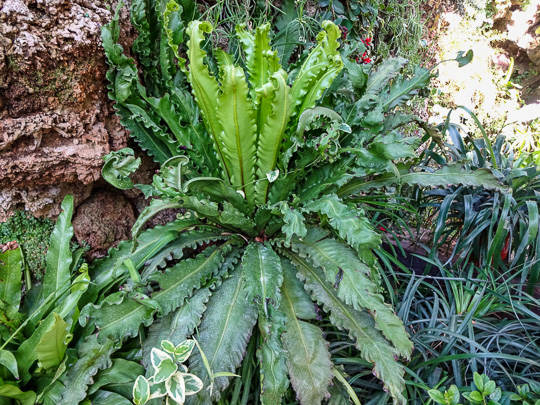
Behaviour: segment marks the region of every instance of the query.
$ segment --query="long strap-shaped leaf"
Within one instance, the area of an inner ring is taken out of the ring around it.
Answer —
[[[190,38],[187,44],[188,48],[188,58],[190,63],[188,75],[188,79],[192,87],[193,93],[200,108],[207,128],[214,140],[214,147],[228,178],[232,176],[232,166],[227,160],[224,153],[222,142],[220,139],[222,129],[216,115],[219,91],[219,87],[215,77],[211,75],[207,67],[204,63],[205,52],[201,49],[200,44],[204,39],[204,33],[211,33],[213,29],[212,25],[207,22],[193,21],[188,26],[187,32]]]
[[[186,298],[192,295],[193,291],[201,286],[204,281],[220,268],[223,258],[223,252],[231,248],[226,243],[208,255],[202,254],[194,259],[180,261],[177,265],[163,273],[151,277],[161,285],[161,290],[152,294],[151,298],[160,307],[165,315],[182,305]],[[138,336],[140,324],[148,326],[153,322],[153,315],[155,311],[155,307],[127,298],[123,292],[110,295],[98,306],[92,305],[85,307],[81,313],[83,317],[89,317],[100,331],[98,337],[103,341],[111,337],[115,339],[121,339],[126,336]]]
[[[287,351],[287,363],[292,384],[302,405],[320,404],[322,400],[328,393],[328,386],[332,379],[332,364],[328,350],[328,343],[324,340],[321,329],[302,320],[315,319],[317,315],[312,301],[300,282],[295,275],[296,270],[288,260],[283,260],[284,274],[284,283],[282,287],[282,302],[280,308],[286,315],[286,332],[283,336],[284,345]]]
[[[198,340],[213,373],[224,372],[234,372],[241,362],[244,356],[248,342],[257,319],[257,307],[246,299],[241,274],[241,270],[237,267],[232,276],[226,280],[212,296],[207,305],[207,310],[199,328]],[[210,380],[200,353],[195,353],[191,360],[191,371],[202,378],[207,387]],[[219,391],[225,389],[229,384],[230,377],[217,377],[214,382],[212,399],[220,399]],[[209,390],[203,390],[197,395],[203,399],[209,395]]]
[[[46,259],[46,271],[43,284],[43,295],[45,298],[54,293],[56,298],[59,298],[61,287],[68,283],[70,276],[70,267],[72,260],[72,254],[70,248],[70,244],[73,233],[73,228],[71,224],[71,219],[73,212],[73,196],[67,194],[62,203],[62,212],[58,218],[57,222],[51,235],[50,245],[47,252]]]
[[[223,69],[221,92],[217,106],[217,117],[222,130],[221,139],[223,143],[225,156],[231,169],[231,181],[236,188],[244,192],[249,205],[253,205],[255,192],[254,182],[255,178],[255,162],[257,134],[256,115],[252,102],[248,98],[248,88],[243,70],[233,65],[225,65]]]
[[[337,49],[339,46],[340,30],[335,24],[329,21],[324,21],[322,25],[325,31],[320,32],[317,37],[318,44],[305,60],[292,87],[291,93],[292,97],[293,115],[300,115],[303,110],[313,107],[314,103],[337,75],[341,69],[343,65]]]
[[[267,203],[270,183],[267,177],[267,172],[275,170],[280,153],[284,134],[288,124],[291,112],[291,104],[290,89],[287,83],[287,74],[281,70],[273,74],[269,82],[257,90],[257,96],[260,100],[259,108],[258,112],[259,116],[259,136],[257,146],[257,170],[256,199],[257,203],[262,204]]]
[[[357,310],[367,309],[375,320],[376,328],[382,331],[385,337],[394,344],[400,356],[409,358],[413,347],[402,322],[389,305],[385,304],[382,296],[378,292],[377,285],[370,279],[370,269],[358,259],[354,252],[346,246],[333,239],[324,239],[314,243],[309,243],[293,240],[292,249],[298,252],[302,257],[307,258],[317,266],[323,268],[326,275],[326,279],[336,287],[339,298]]]
[[[7,251],[2,253],[0,249],[0,302],[2,302],[12,306],[13,306],[17,311],[20,305],[21,295],[22,261],[21,248],[17,247],[16,249]]]
[[[338,296],[336,291],[326,280],[322,270],[312,265],[298,254],[291,251],[286,251],[287,256],[291,258],[298,271],[297,275],[304,281],[306,289],[311,292],[312,298],[324,306],[325,311],[330,312],[330,321],[339,328],[348,330],[351,338],[354,338],[363,358],[374,363],[373,373],[382,380],[385,386],[393,397],[395,403],[407,403],[401,392],[405,389],[405,382],[403,378],[403,366],[395,359],[399,352],[390,345],[383,336],[375,327],[374,321],[367,313],[358,311],[345,304]]]

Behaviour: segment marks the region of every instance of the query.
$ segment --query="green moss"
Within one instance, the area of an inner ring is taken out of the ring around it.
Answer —
[[[0,223],[0,244],[12,241],[17,241],[22,248],[23,253],[29,269],[31,270],[33,278],[37,281],[41,279],[44,273],[45,265],[45,258],[50,237],[52,231],[54,226],[54,222],[47,218],[42,219],[33,217],[33,216],[23,211],[19,211],[12,216],[6,223]]]

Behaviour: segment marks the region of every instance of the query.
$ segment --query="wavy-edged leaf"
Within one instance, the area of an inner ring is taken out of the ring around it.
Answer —
[[[210,248],[195,258],[182,260],[174,266],[166,270],[162,273],[155,273],[149,278],[153,281],[157,282],[160,286],[162,290],[152,294],[152,298],[161,306],[163,315],[166,315],[177,308],[182,305],[186,298],[192,295],[193,291],[197,289],[209,278],[220,269],[224,261],[223,254],[227,252],[230,248],[226,243],[219,248]]]
[[[242,258],[242,265],[243,269],[242,274],[244,286],[247,294],[248,301],[258,303],[266,317],[268,317],[268,306],[271,305],[276,307],[279,306],[280,296],[280,288],[283,281],[283,277],[280,258],[268,243],[251,242],[247,247]]]
[[[360,261],[353,250],[333,239],[324,239],[314,243],[303,242],[293,240],[291,248],[303,257],[308,258],[316,266],[321,267],[324,271],[328,282],[333,284],[339,298],[358,311],[367,309],[376,322],[375,327],[381,331],[387,339],[394,344],[400,356],[409,358],[413,348],[412,342],[408,339],[408,335],[401,320],[394,312],[391,306],[384,303],[384,298],[379,293],[377,285],[370,277],[370,268]]]
[[[135,361],[131,361],[120,358],[112,360],[112,367],[99,371],[93,378],[93,382],[88,391],[88,395],[92,394],[104,387],[111,384],[132,384],[136,380],[138,376],[144,374],[144,367]]]
[[[67,346],[66,338],[68,334],[69,326],[58,314],[53,312],[54,317],[54,321],[51,326],[43,335],[35,348],[38,360],[44,369],[49,369],[60,364],[64,356]]]
[[[174,209],[181,208],[181,204],[175,201],[172,201],[160,199],[153,199],[150,203],[140,214],[137,219],[132,228],[132,239],[136,240],[141,230],[145,223],[160,212],[167,209]],[[194,218],[192,219],[185,219],[181,220],[185,224],[178,228],[178,232],[181,232],[186,229],[194,226],[201,222]]]
[[[393,397],[395,403],[406,403],[402,393],[405,387],[403,366],[396,359],[398,353],[375,327],[374,319],[366,313],[358,311],[347,305],[338,297],[337,292],[326,280],[322,270],[312,265],[298,254],[287,250],[286,255],[290,257],[298,271],[297,276],[304,281],[305,287],[311,294],[312,298],[322,305],[325,311],[329,312],[332,324],[339,328],[348,330],[350,337],[354,339],[357,347],[360,351],[363,358],[374,363],[373,373],[383,381],[385,387]]]
[[[230,278],[226,279],[216,292],[214,292],[207,305],[207,310],[199,328],[199,334],[197,339],[208,360],[212,373],[223,372],[234,372],[241,362],[244,356],[248,342],[257,319],[257,307],[246,299],[241,274],[241,270],[237,268]],[[190,370],[196,375],[203,379],[205,386],[209,385],[210,379],[199,353],[192,354]],[[220,397],[220,391],[226,388],[229,384],[230,377],[219,377],[214,380],[213,397],[216,399]],[[197,395],[203,398],[210,393],[204,389]]]
[[[206,303],[210,297],[211,292],[208,287],[196,291],[191,298],[188,298],[184,304],[176,311],[170,313],[151,325],[147,337],[143,343],[143,362],[147,367],[150,362],[150,352],[153,347],[158,347],[163,340],[167,340],[176,345],[184,341],[188,336],[192,335],[195,329],[200,323],[201,318],[206,309]]]
[[[191,231],[182,232],[178,238],[166,246],[145,263],[144,269],[141,275],[142,280],[146,281],[150,275],[162,268],[166,267],[168,260],[178,260],[182,258],[186,249],[195,249],[200,246],[224,239],[228,239],[228,236],[218,234],[214,232],[206,231],[199,231],[195,230]]]
[[[295,277],[296,270],[288,260],[283,260],[284,280],[282,290],[282,302],[280,308],[286,315],[286,332],[283,336],[283,341],[286,351],[287,363],[292,385],[302,405],[320,404],[328,393],[328,387],[333,377],[332,372],[332,364],[328,347],[328,343],[324,340],[321,329],[303,320],[316,319],[315,306],[304,289],[301,282]]]
[[[425,187],[435,187],[462,184],[466,186],[481,187],[504,192],[508,189],[501,184],[489,169],[480,169],[473,171],[461,169],[460,165],[449,165],[433,172],[416,172],[409,173],[406,171],[398,177],[393,173],[388,173],[374,178],[373,180],[367,181],[363,178],[356,178],[341,188],[338,192],[339,197],[345,197],[374,188],[388,187],[393,185],[408,184],[419,185]]]
[[[275,170],[279,158],[283,140],[291,112],[291,104],[290,89],[287,83],[287,75],[282,69],[271,76],[269,82],[256,89],[257,95],[260,101],[258,119],[258,126],[259,135],[256,152],[257,156],[257,168],[256,201],[260,204],[267,202],[269,189],[270,184],[267,177],[268,172]]]
[[[96,326],[99,331],[98,338],[101,343],[111,339],[120,340],[125,337],[137,337],[141,325],[148,326],[153,322],[153,316],[157,309],[141,303],[134,298],[129,298],[126,293],[121,291],[110,295],[101,301],[99,305],[90,304],[81,310],[81,323],[85,324],[89,321]]]
[[[133,184],[129,177],[133,173],[137,170],[141,162],[141,158],[135,158],[133,149],[129,148],[124,148],[117,151],[110,152],[102,158],[105,162],[102,168],[102,175],[105,180],[115,187],[123,190],[132,188]]]
[[[255,224],[252,219],[248,217],[238,210],[230,203],[225,201],[220,204],[210,201],[198,198],[192,195],[182,197],[184,208],[190,209],[200,214],[204,217],[221,225],[228,228],[232,228],[238,230],[251,236],[255,236],[256,234],[254,230]]]
[[[219,92],[219,87],[215,78],[210,73],[207,66],[203,63],[206,53],[201,49],[200,44],[204,39],[204,33],[211,33],[213,28],[211,24],[207,22],[193,21],[188,24],[187,32],[190,38],[187,43],[188,49],[188,58],[190,62],[189,71],[187,75],[198,105],[201,110],[205,123],[214,140],[214,147],[224,170],[227,172],[227,176],[230,180],[232,173],[232,168],[225,156],[221,139],[222,128],[216,116]]]
[[[93,378],[99,370],[111,367],[112,363],[110,356],[116,349],[112,340],[106,340],[100,343],[96,336],[90,336],[81,345],[78,352],[79,359],[68,370],[64,384],[69,388],[63,392],[61,401],[57,405],[70,405],[77,404],[86,398],[87,385],[91,384]]]
[[[365,216],[363,212],[357,209],[356,206],[349,206],[343,203],[340,198],[334,194],[326,195],[307,204],[304,209],[310,212],[319,212],[327,216],[330,224],[339,234],[340,237],[345,240],[358,251],[368,253],[373,249],[379,247],[381,240],[379,234],[374,231],[369,221]]]
[[[289,380],[287,375],[286,356],[286,352],[283,347],[282,341],[282,337],[286,330],[286,318],[284,314],[271,306],[269,309],[269,317],[260,317],[258,322],[261,335],[262,343],[257,353],[260,364],[261,390],[261,403],[268,405],[280,405],[282,397],[289,385]]]
[[[99,390],[91,397],[92,405],[132,405],[132,402],[125,397],[121,395],[114,392],[103,390]]]
[[[250,82],[252,85],[253,89],[257,89],[267,83],[270,77],[281,68],[277,54],[277,52],[271,49],[269,37],[270,28],[270,24],[266,23],[257,27],[252,33],[245,30],[245,24],[236,27],[236,32],[239,40],[243,47],[246,60],[247,73],[248,73]]]
[[[137,115],[133,115],[131,111],[127,108],[118,104],[115,107],[116,113],[120,118],[120,123],[130,131],[130,136],[134,138],[142,149],[152,156],[155,162],[162,164],[174,155],[168,145],[168,137],[166,140],[162,140],[156,137],[153,130],[147,128],[144,122],[144,118]],[[160,127],[159,129],[160,134],[164,134]],[[109,92],[109,98],[116,99],[112,97]]]
[[[52,232],[49,246],[46,257],[46,271],[43,282],[43,296],[47,297],[52,294],[57,298],[59,298],[63,287],[69,283],[70,277],[70,268],[72,260],[72,254],[70,248],[70,243],[73,236],[73,228],[71,224],[71,219],[73,212],[73,196],[67,194],[62,203],[62,211]]]
[[[248,98],[248,86],[245,80],[245,75],[242,69],[233,65],[228,65],[223,68],[223,76],[221,80],[221,92],[217,105],[217,118],[222,129],[221,138],[224,148],[224,153],[231,169],[231,182],[237,189],[244,192],[249,205],[253,205],[255,190],[254,184],[255,176],[256,143],[257,139],[256,113],[252,103]]]
[[[378,95],[384,88],[400,71],[407,63],[407,59],[400,57],[388,58],[373,72],[369,76],[367,83],[365,92],[368,94],[373,94]]]
[[[0,249],[0,301],[11,306],[16,310],[19,309],[21,297],[22,275],[22,259],[21,248],[17,246],[17,248],[3,252]]]
[[[384,99],[382,107],[384,112],[398,105],[401,105],[413,97],[412,91],[426,87],[429,83],[431,78],[430,69],[423,68],[415,65],[414,76],[408,80],[401,78],[391,84],[389,94]]]
[[[94,303],[100,294],[104,295],[109,291],[111,287],[122,282],[127,276],[128,270],[124,263],[127,258],[130,258],[136,270],[138,270],[150,259],[158,252],[171,242],[177,238],[180,230],[185,229],[186,223],[184,220],[180,219],[161,226],[157,226],[143,232],[139,235],[137,248],[133,251],[133,241],[123,241],[115,248],[109,250],[109,254],[106,258],[94,261],[90,269],[90,273],[92,277],[92,284],[88,287],[88,292],[82,300],[83,304]]]
[[[341,35],[338,27],[330,21],[324,21],[322,24],[323,30],[317,36],[317,46],[312,50],[303,63],[294,82],[291,90],[292,102],[292,115],[299,115],[305,110],[314,106],[316,101],[321,97],[323,92],[329,87],[333,80],[342,69],[343,63],[337,50],[339,46],[338,40]]]

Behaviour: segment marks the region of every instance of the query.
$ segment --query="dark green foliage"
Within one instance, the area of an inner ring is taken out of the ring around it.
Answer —
[[[54,226],[54,222],[47,218],[36,218],[29,214],[23,211],[18,211],[4,223],[0,223],[0,245],[12,241],[16,241],[21,246],[26,264],[31,271],[33,280],[40,281],[43,276],[45,268],[45,257],[47,250],[49,239]]]

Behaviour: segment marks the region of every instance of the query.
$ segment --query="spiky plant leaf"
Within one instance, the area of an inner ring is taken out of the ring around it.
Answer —
[[[240,268],[236,268],[231,277],[225,280],[221,286],[214,292],[207,305],[207,310],[200,325],[197,339],[208,360],[212,372],[234,372],[241,362],[246,350],[247,345],[257,318],[257,307],[246,299]],[[205,386],[210,385],[210,379],[199,353],[194,353],[191,358],[190,371],[202,378]],[[220,392],[228,386],[230,377],[220,377],[215,379],[212,395],[214,399],[220,398]],[[203,390],[197,395],[203,399],[209,395],[209,391]]]
[[[395,403],[406,403],[402,393],[405,387],[405,382],[403,378],[403,369],[397,360],[398,351],[390,344],[376,328],[373,318],[364,312],[358,311],[343,302],[339,297],[336,290],[326,281],[323,270],[313,266],[298,254],[291,251],[286,252],[299,272],[297,274],[304,283],[306,289],[310,292],[313,299],[323,305],[324,310],[330,313],[330,321],[339,328],[348,330],[350,337],[354,339],[357,347],[360,351],[363,358],[374,363],[373,373],[382,380],[386,389],[388,389],[393,398]]]
[[[313,303],[304,289],[301,282],[295,276],[296,270],[288,261],[284,261],[284,283],[282,287],[282,302],[280,308],[286,315],[286,332],[283,336],[283,342],[286,349],[287,364],[293,387],[302,405],[314,404],[320,404],[328,393],[328,386],[332,379],[332,364],[328,350],[328,343],[324,340],[321,329],[303,320],[315,319],[316,315]]]

